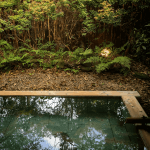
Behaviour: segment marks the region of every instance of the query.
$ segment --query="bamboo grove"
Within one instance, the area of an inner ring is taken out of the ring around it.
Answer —
[[[13,44],[15,48],[19,48],[19,41],[25,42],[28,38],[30,41],[29,43],[31,47],[31,40],[33,43],[33,48],[37,49],[37,43],[36,39],[42,39],[42,42],[48,38],[48,41],[54,41],[58,43],[58,47],[61,46],[65,47],[69,50],[71,49],[66,45],[70,45],[73,42],[77,41],[82,35],[82,34],[86,32],[91,34],[97,28],[93,25],[97,21],[100,27],[100,22],[104,28],[108,28],[109,25],[111,30],[110,35],[112,41],[114,37],[113,34],[113,26],[119,24],[117,25],[121,27],[123,25],[119,25],[121,22],[121,15],[128,12],[122,11],[125,10],[125,2],[122,6],[122,9],[115,10],[107,1],[100,2],[95,4],[97,6],[96,9],[92,6],[92,2],[87,1],[73,2],[63,0],[57,1],[43,0],[33,1],[27,0],[29,1],[17,1],[14,0],[6,2],[8,1],[1,2],[1,36],[0,38],[4,37],[3,34],[4,29],[8,37],[7,41],[11,42],[11,37],[13,37]],[[132,7],[137,6],[136,1],[132,3]],[[90,14],[94,15],[94,19],[89,19],[91,18]],[[88,12],[93,9],[94,8],[93,14]],[[85,18],[84,25],[84,29],[82,22]],[[142,11],[140,20],[142,20]],[[133,13],[130,15],[132,16],[135,14]],[[113,5],[113,3],[115,2],[111,1]],[[94,1],[93,4],[94,6]]]

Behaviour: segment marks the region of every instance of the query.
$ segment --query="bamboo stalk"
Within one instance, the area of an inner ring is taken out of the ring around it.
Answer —
[[[0,16],[1,18],[2,14],[2,8],[0,8],[1,11]]]
[[[8,31],[6,31],[7,35],[9,35],[10,31],[6,30]],[[8,21],[8,16],[8,15],[4,17],[6,17],[6,21]],[[10,36],[8,36],[9,43],[11,41],[10,38]],[[2,10],[1,8],[1,10],[4,15],[4,12]],[[2,14],[2,16],[3,16],[3,15]],[[3,36],[2,35],[2,37],[3,37]]]
[[[14,39],[12,39],[12,45],[14,48]],[[11,16],[14,14],[11,12],[10,15]],[[12,31],[12,38],[13,36],[13,29]],[[13,23],[12,21],[11,26]],[[5,15],[5,12],[4,13]]]
[[[67,47],[69,51],[71,51],[69,47],[63,43],[63,46],[64,44],[66,48]]]
[[[113,24],[111,27],[111,40],[112,42],[113,34]]]
[[[25,30],[24,38],[24,42],[27,38],[27,32]]]
[[[25,38],[24,34],[25,36],[25,32],[24,30],[22,35],[24,43],[25,43]]]
[[[23,43],[24,42],[20,37],[17,37],[19,41],[20,39]],[[21,44],[21,46],[22,46],[22,45]]]
[[[16,43],[15,48],[19,49],[18,48],[18,42],[17,37],[16,30],[14,30],[15,40],[15,45]]]
[[[20,35],[20,37],[24,43],[23,38],[23,37],[24,29]]]
[[[28,32],[30,43],[30,48],[31,46],[31,39],[29,29]]]
[[[120,40],[121,38],[121,24],[120,26]]]
[[[114,34],[113,38],[114,36],[113,40],[114,38],[114,44],[116,41],[116,34],[114,30]]]
[[[42,29],[41,33],[42,31],[42,43],[44,41],[44,37],[45,27],[45,19],[44,22],[42,24],[41,31]]]
[[[42,29],[43,25],[42,24],[43,22],[41,20],[41,30],[40,29],[42,40],[42,45],[43,43],[43,32],[41,31]]]
[[[142,21],[142,15],[143,9],[141,12],[141,16],[140,20]],[[143,7],[143,3],[142,1],[142,5]]]
[[[11,30],[7,31],[9,30],[6,31],[7,35],[9,35],[10,31]],[[8,36],[8,39],[10,43],[11,41],[10,36]]]
[[[46,24],[47,24],[45,20],[44,24],[43,35],[43,39],[45,39],[45,32],[47,28],[45,27],[47,27]],[[47,38],[47,37],[46,36],[46,38]]]
[[[35,38],[36,40],[37,35],[36,34],[36,30],[35,19],[34,21],[34,28]],[[37,42],[35,40],[35,48],[37,48]]]
[[[48,17],[48,25],[49,37],[49,43],[50,41],[50,28],[49,19],[49,15]]]
[[[39,20],[36,25],[37,25],[38,34],[37,32],[37,34],[39,38],[40,38],[39,25]]]
[[[106,33],[105,31],[105,37],[107,43],[107,31],[105,29]],[[107,28],[107,27],[106,26],[106,28]]]
[[[34,24],[34,19],[32,22],[32,33],[33,37],[32,35],[33,39],[32,37],[33,43],[33,48],[35,49],[36,42],[35,37],[35,27],[33,30]]]
[[[63,34],[64,32],[62,27],[60,31],[61,35],[62,38],[63,36],[63,41],[64,40],[66,36],[64,36],[66,34]],[[60,26],[61,27],[65,24],[64,23],[63,19],[60,20],[59,28],[60,30]]]
[[[105,40],[105,36],[106,30],[105,30],[104,30],[103,35],[103,39]],[[104,28],[105,29],[105,22],[104,24]]]
[[[54,42],[55,40],[55,28],[56,20],[54,20],[54,36],[53,34],[54,38]]]
[[[14,40],[15,48],[18,48],[18,44],[16,31],[17,30],[13,29],[15,39]],[[13,24],[15,27],[15,21],[13,19]],[[14,14],[13,13],[13,15],[14,15]]]

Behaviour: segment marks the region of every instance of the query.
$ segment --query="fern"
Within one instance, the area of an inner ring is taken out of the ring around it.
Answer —
[[[47,49],[48,47],[52,47],[50,48],[54,49],[54,43],[52,42],[48,42],[45,44],[40,46],[39,49],[40,50]]]
[[[88,58],[87,59],[87,60],[82,63],[88,63],[92,62],[95,63],[100,61],[100,60],[99,56],[95,57],[96,56]]]
[[[17,56],[14,55],[14,53],[10,53],[8,57],[8,55],[6,55],[6,52],[4,56],[5,56],[5,60],[4,58],[1,62],[1,64],[4,63],[16,61],[21,61],[21,57]]]
[[[60,62],[60,59],[54,59],[56,60],[52,60],[52,65],[57,63]]]
[[[102,63],[96,66],[96,70],[98,74],[99,73],[109,68],[110,64],[110,62],[106,63]]]
[[[29,51],[30,52],[32,50],[25,48],[21,48],[20,50],[19,48],[19,52],[25,51]]]
[[[47,63],[43,63],[43,70],[45,70],[47,68],[51,68],[52,66],[52,64]]]
[[[116,57],[112,62],[111,60],[112,65],[114,63],[118,63],[124,66],[124,67],[128,67],[126,68],[130,69],[130,65],[131,61],[130,63],[131,59],[130,58],[122,56],[118,57]]]
[[[96,66],[96,71],[99,73],[105,70],[110,68],[111,65],[116,63],[120,64],[124,67],[128,67],[126,68],[130,69],[130,64],[131,62],[130,61],[131,59],[127,57],[119,56],[121,57],[116,57],[113,61],[105,63],[102,63]],[[121,72],[126,73],[128,72],[124,70],[126,69],[121,69]]]
[[[26,43],[23,43],[23,45],[27,46],[29,49],[33,49]]]
[[[4,58],[7,58],[8,54],[7,51],[3,51],[3,54]]]
[[[73,55],[81,55],[79,54],[85,51],[83,50],[85,49],[81,48],[78,47],[73,53]]]
[[[37,59],[37,62],[42,63],[43,63],[44,60],[42,59]]]
[[[25,61],[25,64],[29,64],[31,61],[32,60],[28,59]]]
[[[25,53],[21,58],[21,60],[25,57],[29,55],[29,53]]]
[[[5,49],[10,50],[14,49],[13,48],[13,46],[11,46],[8,42],[4,40],[0,40],[0,46],[2,50],[7,50]],[[1,47],[3,44],[4,48]]]
[[[129,72],[131,70],[125,69],[127,68],[123,68],[119,71],[124,74],[125,77]]]
[[[34,49],[30,52],[35,52],[36,54],[36,55],[40,53],[40,50],[34,50]]]
[[[98,62],[103,63],[108,61],[104,58],[102,57],[99,58],[99,56],[92,56],[94,57],[87,58],[87,60],[83,63],[88,63],[93,62],[94,63]]]
[[[82,53],[80,53],[80,55],[87,56],[87,55],[91,55],[93,53],[92,49],[88,49],[86,50]]]

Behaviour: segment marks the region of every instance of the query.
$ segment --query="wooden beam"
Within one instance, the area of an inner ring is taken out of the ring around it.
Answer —
[[[150,118],[142,118],[136,117],[132,117],[130,118],[126,118],[126,123],[150,123]]]
[[[144,116],[147,117],[148,117],[147,115],[137,100],[134,96],[122,96],[122,99],[128,110],[131,116],[132,117],[136,117],[140,118]],[[145,146],[146,146],[148,150],[150,150],[150,133],[147,131],[143,129],[138,129],[140,135],[143,141]],[[142,125],[142,124],[135,123],[135,126]]]
[[[140,97],[139,93],[136,91],[0,91],[0,96],[62,96],[66,97],[71,96],[108,96],[117,97],[131,95],[129,96],[133,95],[132,96]]]

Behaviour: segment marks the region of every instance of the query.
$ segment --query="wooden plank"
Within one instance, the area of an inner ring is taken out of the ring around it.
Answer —
[[[150,118],[143,118],[145,119],[136,117],[132,117],[130,118],[126,118],[126,123],[150,123]]]
[[[133,117],[140,117],[140,118],[144,116],[147,117],[148,117],[147,115],[137,100],[134,96],[122,96],[122,99],[128,110],[132,118]],[[150,150],[150,133],[143,129],[138,129],[140,135],[143,141],[145,146],[146,146],[148,150]],[[134,125],[140,125],[142,124],[137,124],[137,123]]]
[[[65,97],[70,96],[107,96],[118,97],[128,95],[132,96],[131,95],[138,97],[140,97],[139,93],[136,91],[0,91],[0,96],[67,96]]]
[[[122,99],[126,106],[132,118],[133,117],[144,117],[142,116],[149,117],[147,115],[137,100],[134,96],[122,96]]]

